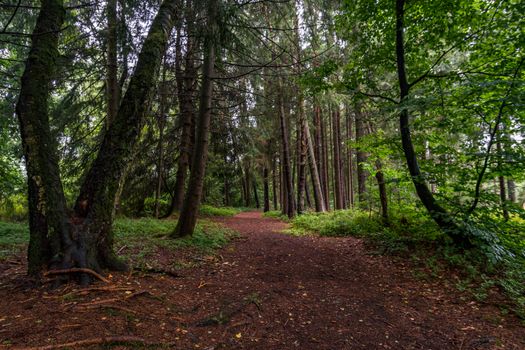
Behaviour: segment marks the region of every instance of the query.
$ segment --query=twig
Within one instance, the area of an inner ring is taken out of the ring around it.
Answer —
[[[64,274],[79,273],[85,273],[97,278],[98,279],[106,283],[110,283],[110,281],[91,269],[85,268],[72,268],[68,269],[58,270],[53,270],[47,271],[44,275],[44,276]]]

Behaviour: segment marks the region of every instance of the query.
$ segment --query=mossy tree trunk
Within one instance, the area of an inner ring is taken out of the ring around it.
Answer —
[[[121,269],[125,267],[122,263],[117,260],[113,250],[113,237],[112,230],[114,202],[118,187],[127,165],[132,159],[133,149],[138,138],[154,87],[159,69],[174,22],[178,2],[174,0],[165,0],[153,22],[138,58],[137,66],[121,103],[117,114],[108,131],[104,136],[101,147],[96,158],[86,176],[75,204],[74,214],[85,237],[85,247],[88,266],[94,269],[106,268]]]
[[[58,55],[58,39],[65,15],[63,1],[57,0],[44,0],[41,4],[41,9],[31,39],[31,46],[22,77],[19,97],[16,107],[16,112],[19,120],[23,149],[26,165],[28,185],[30,240],[28,251],[28,271],[30,275],[38,277],[44,267],[52,261],[58,261],[62,256],[64,246],[70,243],[66,212],[66,204],[59,171],[56,143],[52,138],[49,123],[48,103]]]
[[[65,14],[62,0],[44,0],[33,34],[31,47],[22,78],[20,95],[16,110],[19,119],[28,175],[30,222],[30,240],[28,256],[29,274],[38,277],[44,268],[58,268],[85,267],[99,270],[103,267],[120,268],[126,267],[116,259],[112,249],[113,238],[111,232],[113,217],[113,208],[118,186],[126,165],[130,160],[134,144],[138,136],[149,98],[155,82],[155,74],[158,70],[173,23],[175,12],[175,1],[168,0],[163,3],[146,39],[122,106],[105,134],[102,145],[97,157],[87,175],[76,203],[73,215],[68,214],[59,172],[56,142],[51,136],[48,113],[48,100],[58,53],[58,39]],[[82,276],[84,282],[88,282],[87,276]]]

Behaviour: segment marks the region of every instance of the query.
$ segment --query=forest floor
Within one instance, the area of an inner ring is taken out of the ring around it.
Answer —
[[[111,274],[109,283],[99,282],[85,289],[72,284],[51,291],[48,287],[30,288],[25,277],[23,257],[2,262],[0,270],[0,349],[55,349],[57,344],[73,343],[62,348],[105,349],[100,343],[112,340],[123,340],[119,345],[112,344],[111,349],[139,349],[141,344],[149,344],[148,348],[187,349],[497,349],[525,349],[525,329],[519,319],[501,313],[496,303],[472,301],[443,278],[424,278],[416,274],[410,262],[386,256],[375,255],[357,238],[296,237],[280,233],[287,225],[272,218],[262,218],[260,212],[246,212],[233,217],[215,219],[240,233],[239,237],[214,254],[202,256],[197,264],[189,264],[175,273],[165,274],[159,270]],[[166,252],[157,259],[169,266],[170,255]]]

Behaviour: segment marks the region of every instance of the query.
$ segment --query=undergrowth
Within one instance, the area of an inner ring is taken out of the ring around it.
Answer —
[[[459,290],[470,293],[478,301],[483,301],[493,288],[499,288],[513,303],[509,306],[500,306],[504,309],[510,309],[525,320],[525,232],[514,230],[512,233],[499,237],[498,242],[509,253],[497,261],[493,259],[492,247],[482,246],[467,250],[456,247],[448,236],[441,232],[435,223],[426,216],[415,212],[391,218],[386,226],[379,215],[359,210],[340,210],[325,213],[307,213],[293,218],[288,233],[294,235],[316,234],[322,236],[353,236],[365,239],[366,244],[379,254],[388,254],[412,260],[416,262],[432,275],[450,278],[457,275],[456,284]]]
[[[5,259],[13,255],[20,253],[24,246],[29,240],[29,232],[28,225],[24,223],[14,222],[0,222],[0,259]]]
[[[200,215],[207,216],[233,216],[243,211],[243,208],[225,207],[216,207],[208,205],[202,205],[199,211]]]
[[[263,217],[276,218],[280,219],[280,220],[288,222],[290,221],[288,217],[285,215],[283,215],[281,211],[277,210],[273,210],[273,211],[264,212],[263,215]]]
[[[150,218],[131,219],[127,218],[117,218],[114,223],[115,245],[114,250],[123,252],[124,258],[130,259],[135,262],[145,263],[157,249],[162,248],[170,250],[176,250],[182,248],[190,248],[195,249],[203,253],[208,254],[228,243],[236,234],[232,231],[216,223],[203,219],[199,220],[193,236],[179,239],[172,239],[167,236],[175,229],[176,221],[172,220],[161,220]],[[22,252],[29,240],[28,224],[0,222],[0,259],[4,259]]]
[[[174,252],[183,248],[189,248],[200,254],[194,254],[193,258],[199,258],[198,255],[209,254],[225,245],[236,235],[232,230],[228,229],[221,225],[204,219],[198,221],[194,234],[190,236],[178,239],[169,238],[169,234],[175,229],[176,221],[172,220],[159,220],[151,218],[131,219],[127,218],[117,220],[114,225],[115,239],[115,250],[122,250],[122,254],[124,258],[130,261],[132,266],[137,267],[144,267],[158,265],[158,261],[156,261],[156,254],[163,249],[169,252]]]

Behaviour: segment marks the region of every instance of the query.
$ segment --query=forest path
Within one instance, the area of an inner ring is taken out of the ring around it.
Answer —
[[[262,218],[260,212],[246,212],[233,217],[212,219],[239,232],[240,236],[223,248],[208,256],[181,250],[171,251],[161,247],[149,261],[155,267],[150,271],[136,271],[108,274],[109,283],[98,282],[86,289],[72,283],[55,290],[45,285],[39,288],[28,286],[23,260],[0,262],[0,349],[24,349],[28,346],[39,346],[84,341],[84,345],[70,345],[67,349],[138,349],[137,345],[129,345],[130,337],[138,337],[148,342],[164,344],[148,347],[155,349],[249,349],[272,350],[291,349],[308,350],[385,349],[525,349],[525,329],[514,316],[502,317],[497,307],[471,301],[446,282],[437,278],[428,278],[407,262],[390,257],[373,255],[363,245],[362,241],[353,237],[335,238],[307,236],[295,237],[279,232],[286,228],[286,224],[276,219]],[[128,344],[101,348],[101,344],[113,336],[126,337]],[[94,341],[98,344],[87,348],[85,341]]]
[[[222,218],[217,220],[242,234],[242,239],[230,246],[223,257],[230,267],[220,271],[213,279],[214,289],[237,299],[256,294],[261,310],[252,310],[250,322],[244,326],[243,334],[259,339],[259,345],[250,348],[271,349],[469,349],[525,349],[525,330],[517,324],[509,325],[499,318],[497,309],[464,300],[454,288],[436,280],[416,279],[410,265],[387,257],[373,256],[364,248],[361,240],[350,237],[336,238],[307,236],[296,237],[280,233],[287,225],[275,219],[263,218],[260,212],[245,212],[231,218]]]

